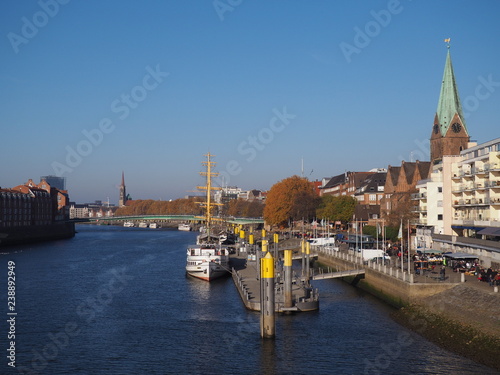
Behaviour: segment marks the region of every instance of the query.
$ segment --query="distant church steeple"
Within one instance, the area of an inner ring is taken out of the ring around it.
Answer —
[[[120,188],[119,207],[124,207],[127,201],[126,189],[124,179],[124,173],[122,170],[122,178]]]
[[[440,94],[437,111],[435,115],[433,127],[430,140],[431,148],[431,152],[430,159],[432,163],[435,159],[440,159],[445,155],[459,155],[461,150],[466,149],[470,138],[465,121],[451,60],[450,52],[448,43],[448,49]],[[445,40],[449,42],[449,39]]]

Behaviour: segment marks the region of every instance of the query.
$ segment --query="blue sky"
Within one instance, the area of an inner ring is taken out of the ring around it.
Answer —
[[[125,172],[127,189],[134,199],[175,199],[183,196],[203,182],[198,173],[207,150],[216,155],[217,168],[226,177],[225,183],[247,189],[268,189],[277,181],[301,172],[301,158],[304,162],[304,174],[312,180],[354,170],[359,171],[400,164],[402,159],[428,160],[428,142],[437,105],[446,54],[444,39],[450,37],[452,59],[471,137],[481,143],[499,137],[500,58],[500,2],[495,0],[475,1],[308,1],[221,0],[193,1],[100,1],[54,0],[24,1],[8,0],[0,2],[0,101],[1,147],[0,186],[8,188],[49,173],[65,176],[71,199],[81,203],[99,200],[117,202],[121,171]]]

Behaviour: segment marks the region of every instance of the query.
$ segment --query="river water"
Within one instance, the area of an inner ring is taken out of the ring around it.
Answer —
[[[185,248],[195,240],[195,233],[164,230],[79,225],[74,239],[0,249],[0,277],[2,322],[0,342],[3,353],[8,353],[10,342],[7,338],[7,283],[8,261],[15,262],[16,289],[15,350],[15,368],[8,365],[10,360],[3,354],[0,364],[0,374],[270,374],[490,374],[494,371],[438,347],[391,320],[391,308],[367,294],[339,280],[325,280],[313,282],[320,292],[320,311],[277,317],[276,340],[260,339],[259,314],[245,309],[230,277],[210,283],[185,277]]]

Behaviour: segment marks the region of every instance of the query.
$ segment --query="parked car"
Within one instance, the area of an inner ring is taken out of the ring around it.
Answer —
[[[376,257],[371,259],[370,262],[370,263],[386,265],[390,265],[391,262],[390,257],[386,256],[384,257]]]

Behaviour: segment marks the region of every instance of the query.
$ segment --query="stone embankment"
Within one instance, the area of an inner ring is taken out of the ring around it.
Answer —
[[[425,276],[418,276],[398,268],[374,264],[365,264],[365,277],[345,278],[346,281],[380,298],[398,308],[393,315],[398,322],[439,345],[449,350],[496,369],[500,371],[500,294],[486,283],[478,282],[475,277],[449,273],[444,281],[440,281],[437,272],[432,272]],[[360,267],[361,260],[352,253],[331,251],[327,252],[319,252],[319,263],[340,270]]]

